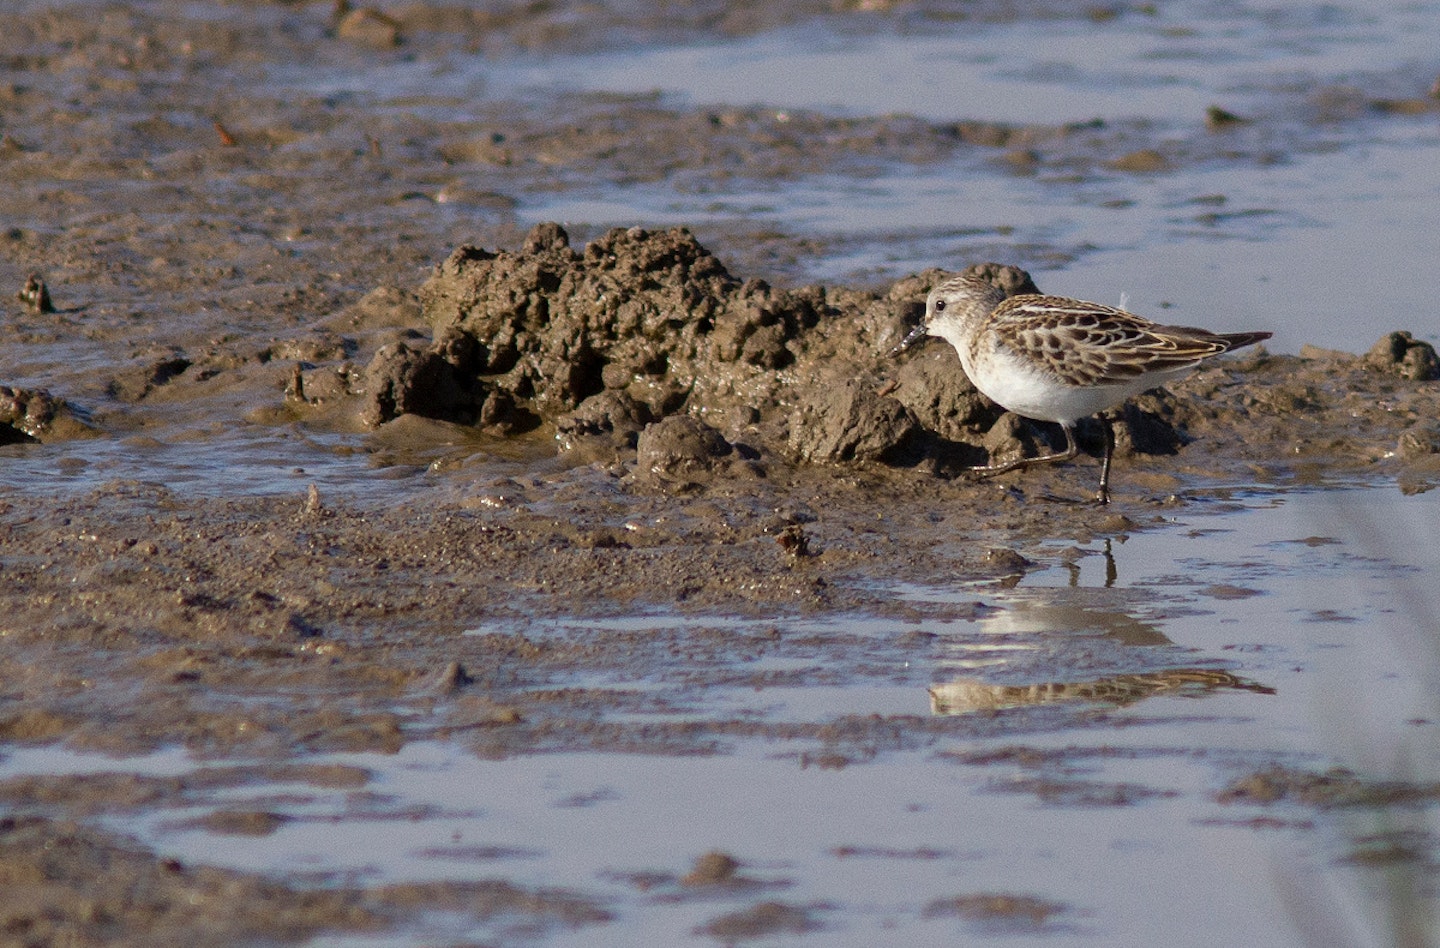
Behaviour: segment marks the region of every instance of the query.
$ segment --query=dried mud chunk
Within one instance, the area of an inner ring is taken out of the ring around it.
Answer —
[[[765,938],[788,934],[803,934],[819,930],[824,926],[806,908],[768,900],[749,908],[721,915],[695,930],[696,934],[708,935],[729,944],[741,941]]]
[[[99,432],[75,417],[68,403],[44,390],[30,390],[0,386],[0,444],[55,441],[78,437],[94,436]]]
[[[342,39],[379,49],[392,48],[399,45],[402,41],[400,23],[394,19],[380,12],[365,8],[351,10],[343,16],[337,27],[337,35]]]
[[[641,228],[613,229],[576,254],[558,223],[537,224],[516,253],[460,247],[435,272],[418,293],[437,338],[469,337],[477,354],[474,370],[489,386],[533,405],[543,415],[563,414],[604,389],[627,388],[641,379],[664,379],[672,390],[730,392],[761,373],[785,367],[795,361],[789,345],[801,328],[814,325],[825,308],[825,293],[819,289],[778,292],[758,281],[742,284],[684,228],[653,232]],[[457,363],[462,376],[471,370]]]
[[[583,439],[597,438],[617,446],[636,447],[641,431],[655,419],[648,406],[635,400],[626,393],[608,390],[586,399],[574,412],[558,420],[556,437],[562,451],[574,449]]]
[[[1440,453],[1440,422],[1426,421],[1415,425],[1401,433],[1398,442],[1398,451],[1402,458],[1410,460]]]
[[[1378,341],[1365,356],[1367,363],[1382,370],[1391,372],[1411,381],[1424,381],[1440,379],[1440,361],[1433,346],[1426,342],[1414,339],[1411,333],[1404,331],[1390,332]]]
[[[989,262],[969,266],[962,275],[981,279],[1004,291],[1007,296],[1026,294],[1038,294],[1040,291],[1027,271],[1015,266]]]
[[[647,427],[639,434],[637,446],[637,468],[641,478],[655,483],[682,485],[703,482],[713,474],[720,459],[728,457],[735,450],[716,429],[690,416],[671,416]]]
[[[871,461],[899,462],[912,446],[920,428],[914,417],[906,407],[894,399],[878,395],[869,383],[851,378],[839,385],[816,387],[793,411],[790,423],[790,449],[803,459],[814,462]]]
[[[952,348],[947,345],[929,345],[899,366],[892,377],[895,383],[891,396],[910,410],[924,427],[946,438],[959,441],[974,440],[979,433],[988,430],[1004,411],[978,392],[965,374]]]
[[[403,343],[394,343],[381,348],[367,368],[365,376],[366,404],[362,412],[362,419],[367,425],[377,426],[404,414],[411,413],[439,419],[448,419],[463,407],[462,390],[452,365],[435,352],[415,350]]]

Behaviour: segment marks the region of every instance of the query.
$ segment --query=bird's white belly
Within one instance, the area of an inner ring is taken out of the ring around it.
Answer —
[[[1069,424],[1119,405],[1129,398],[1163,383],[1170,375],[1182,373],[1147,374],[1123,383],[1103,386],[1076,386],[1066,384],[1054,375],[998,349],[992,352],[984,371],[977,371],[962,353],[962,363],[970,379],[981,392],[1007,410],[1032,419]]]

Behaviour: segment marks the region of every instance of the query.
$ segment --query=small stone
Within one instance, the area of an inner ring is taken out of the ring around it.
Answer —
[[[34,314],[47,314],[55,311],[46,283],[38,273],[31,273],[22,288],[17,294],[17,298],[27,305]]]
[[[740,864],[735,858],[721,851],[710,851],[699,857],[695,862],[690,872],[680,878],[680,884],[688,886],[696,886],[722,884],[731,881],[735,876]]]
[[[648,426],[639,434],[637,441],[637,469],[642,480],[673,484],[686,484],[707,480],[715,470],[717,459],[730,455],[733,448],[716,429],[690,416],[675,415]]]
[[[1242,124],[1248,124],[1249,120],[1213,104],[1207,108],[1205,121],[1208,128],[1214,130],[1232,127]]]
[[[378,11],[363,8],[351,10],[340,21],[336,32],[340,38],[376,48],[393,48],[401,43],[400,25],[398,21]]]
[[[1440,453],[1440,422],[1426,420],[1402,432],[1399,438],[1397,449],[1402,458],[1409,460]]]
[[[1155,149],[1141,149],[1122,156],[1107,163],[1107,167],[1114,170],[1137,173],[1151,173],[1167,170],[1170,166],[1170,162],[1165,156]]]
[[[469,675],[463,665],[458,661],[450,661],[441,671],[435,681],[431,690],[438,694],[445,695],[453,694],[474,683],[475,679]]]
[[[1377,368],[1391,372],[1411,381],[1426,381],[1440,379],[1440,360],[1433,346],[1426,342],[1416,339],[1407,331],[1390,332],[1378,341],[1365,356],[1366,361]]]

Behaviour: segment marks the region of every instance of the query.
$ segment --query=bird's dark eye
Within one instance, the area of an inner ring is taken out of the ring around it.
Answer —
[[[942,311],[946,308],[946,301],[943,299],[939,299],[934,303],[934,308],[937,312]]]

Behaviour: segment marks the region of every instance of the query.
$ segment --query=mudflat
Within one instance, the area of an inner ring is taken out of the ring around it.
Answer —
[[[176,804],[198,788],[279,780],[361,789],[364,771],[305,762],[320,751],[396,751],[413,741],[455,740],[491,758],[563,750],[709,755],[732,735],[780,740],[828,727],[707,716],[661,724],[626,717],[633,694],[537,686],[619,668],[717,667],[765,644],[698,626],[540,640],[514,630],[524,621],[612,619],[651,610],[763,620],[823,615],[914,616],[886,588],[1018,575],[1083,541],[1139,533],[1214,490],[1389,477],[1418,492],[1440,479],[1440,362],[1395,312],[1368,353],[1255,351],[1211,365],[1125,408],[1109,509],[1064,501],[1090,495],[1097,459],[976,482],[965,467],[1047,446],[1058,433],[1001,412],[973,391],[946,345],[888,359],[943,271],[929,269],[879,287],[802,284],[807,238],[755,230],[526,225],[516,211],[521,199],[587,182],[745,176],[774,183],[868,159],[923,165],[968,148],[1020,163],[1038,141],[1078,169],[1146,160],[1146,130],[845,118],[757,109],[685,110],[642,95],[519,96],[461,104],[420,80],[404,104],[328,92],[305,77],[387,56],[410,68],[506,49],[583,50],[620,32],[657,42],[680,28],[672,12],[635,13],[562,3],[487,12],[419,2],[392,14],[311,4],[24,4],[8,16],[0,72],[0,278],[8,335],[0,366],[0,465],[12,466],[0,499],[0,748],[52,744],[124,757],[180,745],[200,759],[249,761],[179,777],[24,777],[0,783],[0,925],[16,943],[285,942],[324,932],[378,932],[431,911],[522,915],[542,929],[603,923],[607,907],[579,894],[494,881],[324,885],[177,862],[99,826],[90,818]],[[691,28],[730,36],[818,14],[801,2],[697,5]],[[852,718],[826,739],[844,748],[955,732],[957,718]],[[713,937],[811,930],[805,913],[764,904]],[[215,817],[218,835],[267,834],[283,816],[252,811]],[[981,271],[1012,291],[1033,284],[1002,260]],[[1046,914],[1013,899],[994,910]],[[227,468],[271,473],[227,480]]]

